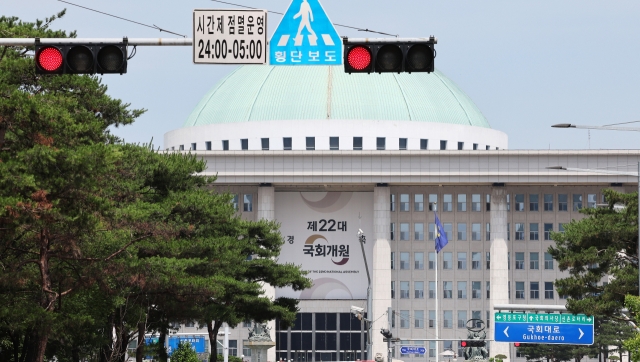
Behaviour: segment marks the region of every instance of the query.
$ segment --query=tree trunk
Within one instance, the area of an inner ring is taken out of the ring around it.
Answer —
[[[13,361],[16,362],[20,362],[19,357],[20,353],[20,335],[17,333],[19,332],[15,332],[11,334],[12,345],[13,349]]]
[[[27,355],[24,362],[44,362],[44,356],[47,344],[48,343],[49,329],[44,327],[40,330],[34,329],[32,335],[30,339],[30,345],[28,349]]]
[[[207,321],[207,329],[209,337],[210,345],[210,352],[211,350],[209,362],[217,362],[217,336],[220,329],[222,325],[222,321],[217,321],[213,322],[211,321]]]
[[[72,348],[72,362],[80,362],[80,349],[78,345],[78,343],[74,342]]]
[[[103,336],[104,342],[100,349],[99,356],[99,362],[110,362],[112,354],[113,338],[113,333],[115,315],[112,312],[109,316],[103,332]]]
[[[167,350],[166,350],[165,346],[167,329],[163,325],[160,329],[159,334],[159,338],[158,342],[159,346],[159,351],[158,358],[160,362],[167,362],[168,358]]]
[[[138,336],[137,340],[136,357],[136,362],[143,362],[144,356],[145,339],[145,335],[146,327],[144,322],[139,322],[138,325]]]

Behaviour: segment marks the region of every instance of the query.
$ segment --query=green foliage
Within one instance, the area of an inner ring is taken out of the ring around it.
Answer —
[[[556,243],[555,247],[550,247],[549,252],[558,262],[559,270],[569,272],[569,277],[556,280],[556,287],[559,294],[569,296],[567,307],[571,312],[620,318],[620,311],[623,307],[625,295],[629,294],[638,295],[637,245],[638,237],[638,193],[624,194],[609,190],[603,190],[609,205],[605,208],[586,208],[581,210],[587,217],[579,221],[574,221],[564,226],[565,233],[553,233],[552,237]],[[626,206],[620,211],[614,210],[615,203]],[[610,275],[608,284],[604,285],[600,280]]]
[[[239,357],[231,355],[228,356],[228,361],[231,362],[243,362],[243,359]],[[223,355],[219,354],[217,356],[217,360],[222,361],[223,361]]]
[[[199,362],[197,354],[191,347],[190,343],[186,342],[179,344],[177,349],[172,353],[171,360],[174,362]]]
[[[640,333],[636,330],[633,336],[629,338],[624,341],[624,346],[630,353],[630,359],[634,362],[640,362]],[[640,297],[629,295],[627,295],[625,299],[625,305],[629,311],[635,315],[635,322],[636,326],[640,326]]]

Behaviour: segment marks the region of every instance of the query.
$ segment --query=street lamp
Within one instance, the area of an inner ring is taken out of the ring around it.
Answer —
[[[638,269],[638,278],[639,296],[640,294],[640,162],[638,162],[638,173],[631,172],[615,171],[593,169],[571,168],[560,166],[555,166],[547,167],[547,169],[574,171],[590,172],[608,174],[616,175],[637,176],[638,178],[638,205],[639,209],[638,214],[638,243],[637,247]],[[618,125],[638,122],[637,121],[620,123],[602,126],[592,126],[569,124],[561,124],[551,125],[555,128],[566,128],[587,129],[608,130],[631,131],[640,131],[640,128],[628,127],[611,127]]]
[[[366,238],[363,231],[359,229],[357,234],[359,243],[360,243],[364,261],[365,265],[366,272],[368,280],[367,297],[367,307],[368,319],[365,319],[365,324],[367,331],[367,347],[366,360],[372,360],[372,325],[373,321],[372,317],[372,286],[371,279],[368,267],[364,245],[366,242]]]

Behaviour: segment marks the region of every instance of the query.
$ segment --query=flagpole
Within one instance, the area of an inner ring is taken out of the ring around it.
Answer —
[[[436,338],[435,345],[435,352],[436,362],[438,362],[439,350],[439,323],[438,295],[438,291],[439,287],[438,280],[439,256],[439,253],[436,249],[436,255],[435,278],[435,327],[436,331],[435,338]],[[437,230],[437,225],[435,227]]]

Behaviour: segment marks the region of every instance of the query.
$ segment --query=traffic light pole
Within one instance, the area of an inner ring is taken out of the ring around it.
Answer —
[[[191,38],[0,38],[0,46],[35,46],[37,41],[38,43],[43,45],[52,44],[68,44],[105,43],[116,43],[121,42],[125,39],[127,40],[128,45],[135,46],[192,46],[192,40]]]

